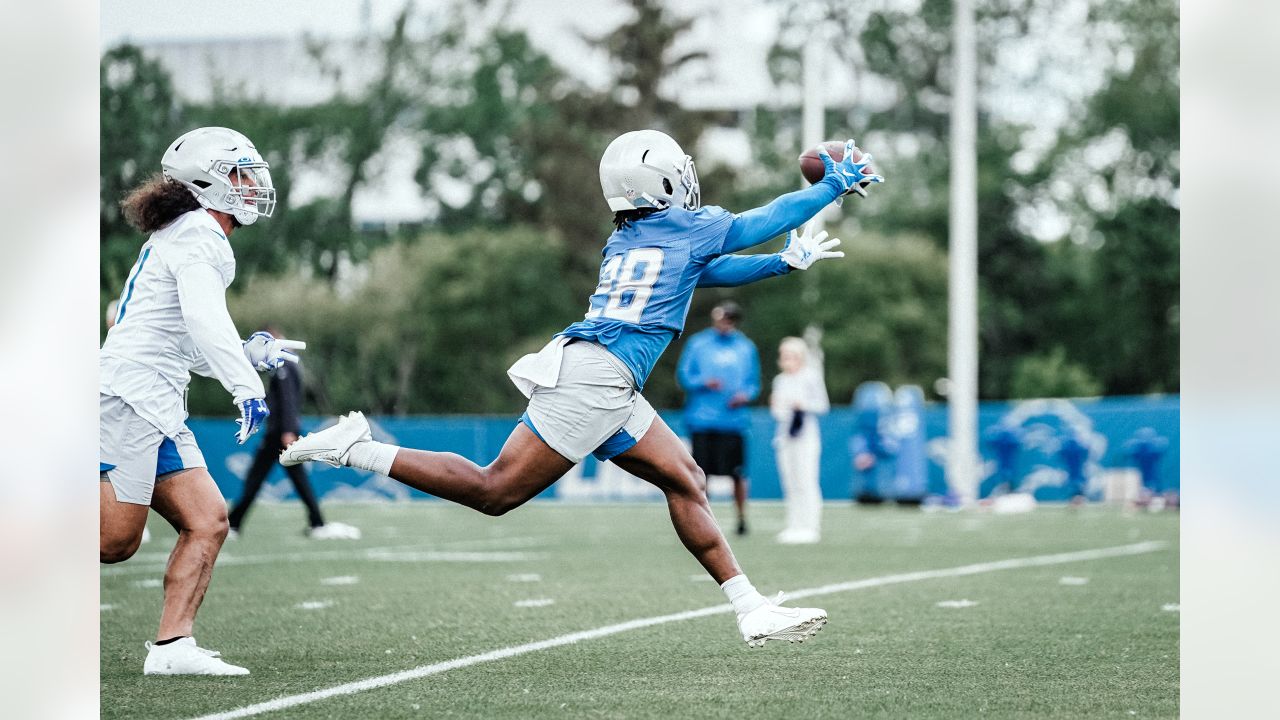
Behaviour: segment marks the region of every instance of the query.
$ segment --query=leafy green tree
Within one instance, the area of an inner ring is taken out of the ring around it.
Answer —
[[[1098,92],[1080,102],[1054,147],[1028,168],[1027,129],[1001,119],[987,99],[979,111],[979,170],[980,394],[988,398],[1008,397],[1021,358],[1042,356],[1056,346],[1112,393],[1176,390],[1177,212],[1171,201],[1177,186],[1177,4],[1169,0],[1141,3],[1092,0],[1090,24],[1083,29],[1086,60],[1109,59],[1108,80]],[[873,128],[875,140],[910,152],[879,154],[891,179],[859,215],[864,227],[887,233],[910,232],[947,243],[949,98],[952,8],[948,0],[925,0],[917,7],[838,8],[832,3],[781,2],[785,24],[772,64],[781,81],[799,83],[799,47],[811,39],[815,13],[834,30],[833,52],[854,67],[856,77],[871,77],[894,96],[884,107],[836,109],[828,113],[828,127]],[[999,51],[1010,42],[1026,42],[1039,31],[1044,49],[1027,81],[1032,84],[1052,70],[1050,26],[1059,8],[1048,0],[986,0],[977,6],[980,93],[1012,79],[1000,75]],[[1053,207],[1071,226],[1070,238],[1044,243],[1025,219],[1046,205]],[[1121,148],[1117,158],[1096,168],[1084,156],[1109,146]],[[857,35],[858,44],[839,40]]]
[[[1044,182],[1036,189],[1042,197],[1050,197],[1073,222],[1075,240],[1090,251],[1089,285],[1081,292],[1087,306],[1078,315],[1077,341],[1068,355],[1090,368],[1108,394],[1175,392],[1179,389],[1179,213],[1176,194],[1180,181],[1179,148],[1178,3],[1168,0],[1134,4],[1103,0],[1095,5],[1091,16],[1096,24],[1121,31],[1112,53],[1117,58],[1103,87],[1082,105],[1079,121],[1065,132],[1043,165]]]
[[[848,255],[843,259],[822,262],[804,273],[792,273],[738,288],[697,290],[686,325],[686,336],[710,326],[709,312],[721,299],[732,298],[744,307],[743,331],[758,345],[766,382],[777,372],[776,350],[783,337],[803,334],[812,323],[822,328],[827,385],[833,402],[848,402],[857,384],[874,378],[896,384],[913,383],[931,388],[934,380],[946,375],[946,257],[929,239],[918,237],[850,233],[848,226],[831,228],[832,235],[845,238],[841,246]],[[677,340],[661,358],[644,392],[657,407],[675,407],[683,403],[683,395],[675,382],[675,366],[684,341]],[[821,302],[813,309],[801,302],[802,283],[808,280],[806,273],[815,276]]]
[[[628,0],[634,15],[613,31],[586,40],[606,53],[617,81],[608,91],[595,92],[563,72],[520,31],[496,27],[478,43],[460,30],[442,34],[443,51],[467,56],[453,75],[437,75],[435,94],[450,100],[425,104],[420,125],[427,135],[418,180],[429,193],[437,193],[447,185],[471,185],[466,201],[443,205],[440,222],[446,228],[529,223],[557,232],[569,245],[565,269],[573,279],[587,283],[598,270],[600,248],[611,230],[610,215],[600,197],[597,160],[607,143],[620,132],[654,126],[674,134],[688,150],[695,146],[707,119],[705,114],[685,111],[665,95],[660,82],[665,76],[706,56],[701,52],[676,53],[673,48],[678,38],[688,30],[692,21],[674,19],[658,0]]]
[[[100,65],[100,109],[103,120],[100,124],[100,275],[103,293],[113,296],[122,286],[143,242],[124,220],[119,204],[127,192],[148,177],[160,171],[160,160],[169,143],[182,131],[182,108],[167,72],[158,62],[148,59],[138,47],[126,43],[103,54]]]
[[[558,276],[566,246],[556,236],[525,226],[498,231],[481,229],[449,234],[432,233],[376,250],[358,277],[340,288],[299,276],[251,279],[244,292],[232,298],[229,307],[242,330],[271,325],[310,344],[303,357],[310,408],[330,414],[355,409],[378,413],[489,413],[518,411],[524,401],[504,373],[521,354],[538,350],[556,332],[581,315],[583,298],[566,284],[547,281]],[[213,381],[201,381],[190,397],[192,413],[226,412],[226,394]]]
[[[265,230],[238,233],[232,240],[245,277],[256,272],[280,273],[302,266],[332,283],[345,263],[360,263],[389,238],[383,229],[366,230],[355,227],[353,208],[356,192],[369,181],[377,158],[393,135],[405,128],[417,100],[414,84],[404,78],[412,74],[415,42],[408,37],[409,7],[396,17],[387,38],[365,38],[359,51],[378,59],[372,79],[352,94],[343,90],[341,64],[330,57],[332,48],[319,41],[309,42],[309,55],[323,76],[332,80],[334,93],[327,101],[307,106],[286,106],[261,98],[248,97],[233,89],[220,89],[211,103],[187,108],[194,124],[230,125],[250,136],[268,161],[282,205]],[[329,174],[335,193],[301,203],[291,198],[295,179],[300,172],[322,169]]]
[[[1102,385],[1081,365],[1068,361],[1063,348],[1057,347],[1046,354],[1036,355],[1026,355],[1019,359],[1013,372],[1010,397],[1024,399],[1062,397],[1092,397],[1101,394]]]

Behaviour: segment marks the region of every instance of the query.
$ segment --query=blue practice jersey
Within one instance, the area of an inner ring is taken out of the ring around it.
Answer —
[[[597,288],[591,297],[585,319],[570,326],[560,334],[594,341],[606,347],[630,369],[638,387],[642,387],[656,362],[671,340],[681,333],[700,276],[709,264],[723,253],[724,243],[735,216],[720,207],[708,206],[695,211],[672,207],[640,219],[613,233],[606,244]]]
[[[588,339],[605,347],[628,366],[638,387],[642,387],[664,349],[682,332],[694,289],[699,286],[733,286],[786,273],[790,268],[777,256],[731,256],[735,251],[754,246],[804,223],[839,195],[842,186],[831,175],[813,186],[781,196],[765,206],[736,215],[713,205],[693,211],[672,207],[641,218],[614,232],[605,244],[599,280],[584,320],[573,324],[557,335]]]

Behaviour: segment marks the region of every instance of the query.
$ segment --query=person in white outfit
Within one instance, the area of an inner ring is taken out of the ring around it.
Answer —
[[[163,607],[154,644],[149,642],[143,673],[150,675],[245,675],[249,670],[222,661],[218,652],[199,647],[192,636],[195,616],[209,584],[212,569],[228,530],[226,506],[186,420],[185,393],[192,372],[218,379],[239,411],[237,439],[242,444],[269,416],[263,384],[255,370],[271,370],[298,358],[289,351],[304,346],[259,333],[242,342],[226,307],[225,294],[237,268],[228,237],[238,228],[271,215],[276,201],[267,164],[247,137],[228,128],[206,127],[187,132],[172,143],[161,160],[162,172],[141,183],[120,203],[127,221],[148,236],[127,279],[100,354],[100,558],[103,563],[123,562],[134,554],[143,538],[149,508],[157,511],[179,533],[165,570]]]
[[[810,361],[811,354],[806,341],[797,337],[788,337],[781,342],[779,350],[779,366],[782,372],[774,378],[770,402],[771,413],[777,422],[773,443],[786,505],[786,527],[776,538],[780,544],[806,544],[819,542],[822,506],[819,476],[821,445],[818,416],[828,413],[829,401],[822,374],[816,363]]]

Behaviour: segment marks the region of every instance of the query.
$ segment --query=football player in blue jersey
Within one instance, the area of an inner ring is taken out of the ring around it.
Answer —
[[[494,462],[483,467],[455,454],[408,449],[372,441],[368,423],[360,412],[350,413],[333,426],[304,437],[282,451],[282,465],[319,461],[385,474],[412,487],[497,517],[538,495],[589,454],[613,463],[663,490],[674,527],[683,544],[721,586],[734,607],[743,639],[753,647],[771,640],[804,641],[828,621],[824,609],[779,607],[756,591],[738,565],[713,516],[703,489],[704,476],[683,444],[640,393],[660,354],[682,331],[695,287],[736,286],[806,268],[819,260],[843,256],[837,240],[795,231],[830,203],[884,180],[870,171],[870,154],[854,162],[851,139],[839,163],[820,147],[826,174],[816,185],[781,196],[765,206],[735,215],[719,207],[702,207],[694,160],[670,137],[653,129],[624,133],[607,147],[599,164],[602,189],[616,228],[605,244],[599,279],[584,319],[567,327],[539,352],[519,359],[507,373],[529,400],[529,406]],[[784,250],[772,255],[734,255],[789,231]]]

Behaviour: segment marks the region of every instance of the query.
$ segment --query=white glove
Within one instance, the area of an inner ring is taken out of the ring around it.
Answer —
[[[274,338],[270,333],[260,331],[252,334],[243,344],[243,350],[246,357],[252,366],[259,371],[266,371],[278,369],[285,361],[297,363],[300,357],[291,350],[301,350],[306,348],[306,342]]]
[[[844,257],[844,252],[831,250],[842,242],[837,237],[827,240],[828,234],[825,230],[813,235],[808,235],[809,224],[797,230],[792,230],[789,234],[787,242],[779,256],[791,267],[800,270],[806,270],[819,260]]]

